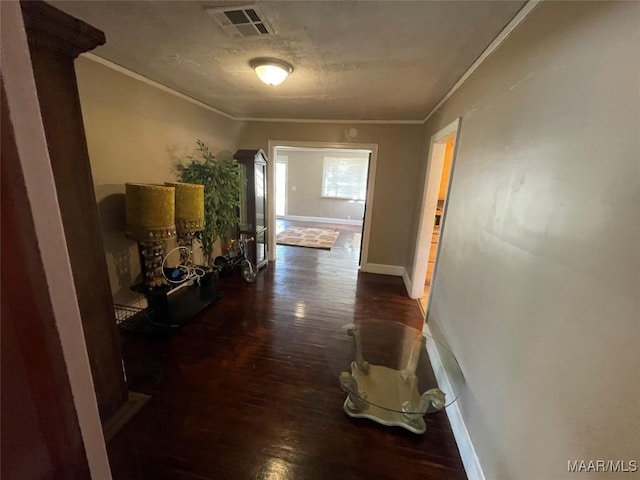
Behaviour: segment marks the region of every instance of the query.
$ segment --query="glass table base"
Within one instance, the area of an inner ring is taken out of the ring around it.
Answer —
[[[418,434],[425,433],[426,425],[423,419],[424,412],[430,407],[437,411],[444,407],[445,394],[439,389],[435,388],[420,395],[417,386],[417,378],[410,370],[397,370],[383,366],[366,364],[366,369],[359,367],[357,363],[353,361],[350,376],[346,371],[341,375],[340,381],[347,392],[358,391],[357,396],[350,393],[344,403],[343,408],[346,414],[355,418],[366,418],[387,426],[399,426]],[[387,405],[386,409],[376,405]]]
[[[441,410],[457,400],[459,388],[446,382],[439,383],[429,357],[432,352],[453,372],[460,371],[454,356],[447,348],[419,330],[406,325],[391,321],[367,320],[343,326],[335,332],[328,344],[327,357],[331,370],[338,378],[341,387],[348,395],[343,407],[346,414],[355,418],[366,418],[386,426],[398,426],[420,435],[427,429],[423,416]]]

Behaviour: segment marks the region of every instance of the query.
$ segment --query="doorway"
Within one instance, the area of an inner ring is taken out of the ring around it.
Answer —
[[[315,142],[269,141],[269,156],[276,160],[269,163],[269,176],[275,180],[268,183],[268,194],[276,200],[268,205],[269,260],[276,260],[276,236],[289,222],[304,223],[311,227],[323,228],[322,225],[332,224],[335,228],[348,230],[353,237],[353,247],[357,245],[360,256],[360,271],[366,271],[368,251],[371,211],[377,156],[377,144],[338,144]],[[318,157],[313,168],[311,163],[307,164],[309,168],[296,178],[295,158],[296,152],[302,152],[299,158],[314,156]],[[348,182],[335,182],[338,172],[347,172]],[[316,179],[313,185],[307,182],[312,175]],[[301,207],[310,208],[305,212]],[[307,199],[301,193],[307,193]],[[357,234],[353,233],[354,229],[358,230]]]
[[[423,192],[422,204],[412,272],[412,279],[410,297],[418,300],[425,316],[428,311],[428,305],[437,272],[438,249],[441,244],[446,215],[446,208],[451,184],[451,180],[455,159],[455,152],[459,135],[460,119],[456,120],[432,136],[430,146]]]
[[[288,157],[284,155],[277,155],[275,158],[275,212],[276,217],[281,218],[286,216],[287,210],[286,205],[287,207],[287,165]]]

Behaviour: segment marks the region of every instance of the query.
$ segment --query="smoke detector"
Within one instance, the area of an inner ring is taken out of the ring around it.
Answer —
[[[255,5],[248,6],[231,6],[220,8],[211,8],[205,9],[207,13],[223,30],[228,35],[233,38],[256,37],[268,37],[272,35],[273,31]]]

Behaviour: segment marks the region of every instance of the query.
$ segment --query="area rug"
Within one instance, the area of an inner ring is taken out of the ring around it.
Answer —
[[[330,250],[334,244],[339,234],[338,230],[314,228],[302,227],[289,227],[276,235],[276,240],[278,244],[288,245]]]

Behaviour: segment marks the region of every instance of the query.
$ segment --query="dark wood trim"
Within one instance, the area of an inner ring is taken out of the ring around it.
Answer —
[[[32,216],[32,210],[25,186],[12,124],[9,115],[3,82],[2,88],[1,211],[2,222],[1,239],[1,344],[0,348],[2,369],[0,395],[1,477],[18,479],[35,478],[47,479],[66,478],[89,479],[89,470],[62,349],[54,316]]]
[[[30,0],[26,1],[22,0],[21,4],[25,26],[30,44],[40,46],[74,58],[83,53],[105,43],[105,36],[103,32],[65,13],[42,1]]]
[[[122,368],[120,339],[117,331],[96,200],[87,147],[73,60],[80,53],[104,43],[104,33],[42,2],[21,2],[44,129],[65,233],[96,395],[101,418],[104,423],[127,401],[127,391]]]
[[[246,248],[247,258],[254,264],[257,269],[263,268],[268,262],[267,232],[268,202],[271,200],[267,197],[268,169],[267,165],[268,159],[265,153],[262,149],[241,149],[236,151],[234,157],[245,169],[247,184],[245,187],[246,199],[247,218],[250,223],[247,225],[240,225],[240,233],[253,237],[254,241],[248,242]],[[255,169],[257,165],[263,166],[264,170],[262,190],[265,196],[263,225],[258,228],[257,221],[257,197],[256,193],[257,189],[256,181],[257,182]],[[265,249],[259,256],[258,252],[259,248]],[[263,244],[264,247],[258,247]]]

